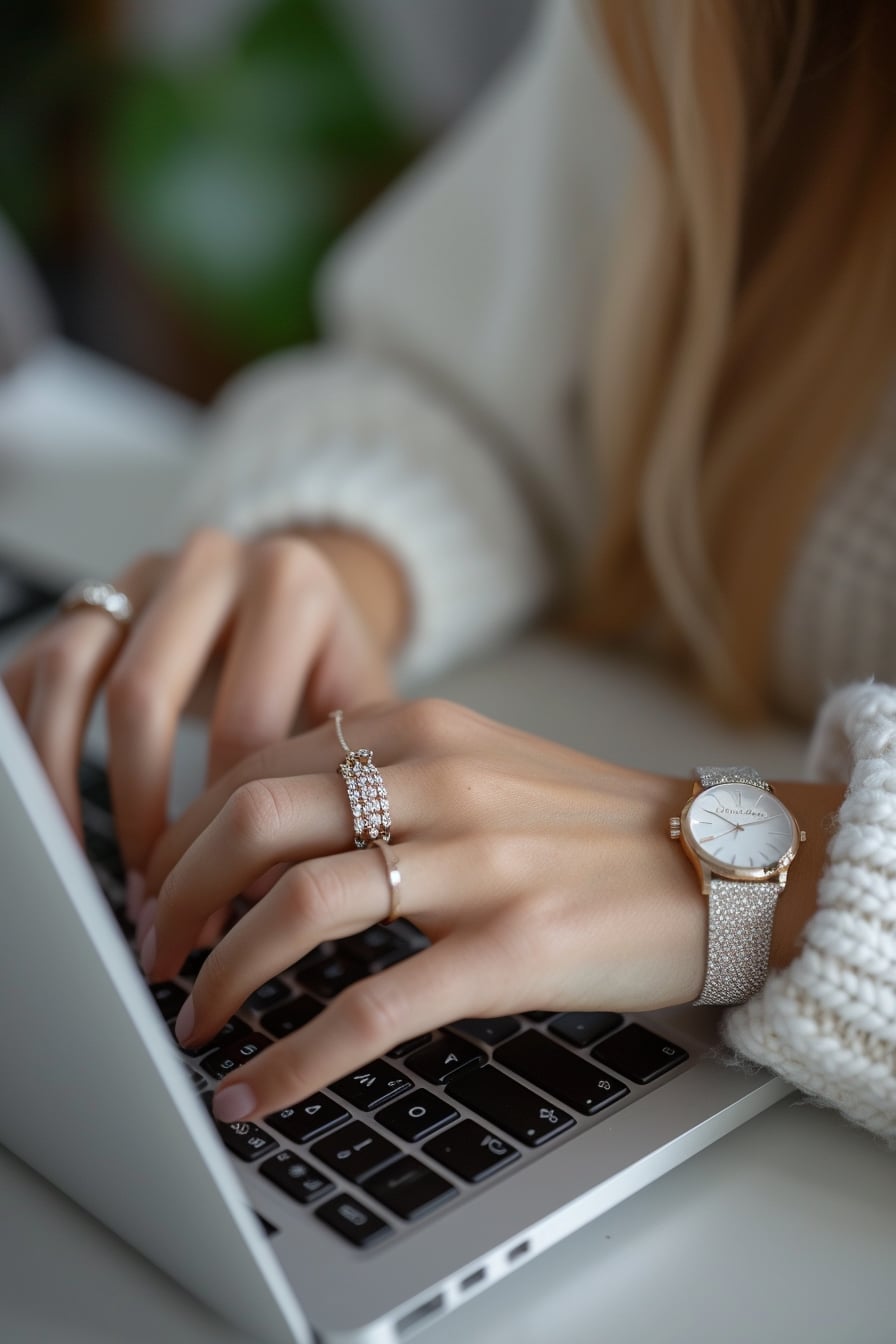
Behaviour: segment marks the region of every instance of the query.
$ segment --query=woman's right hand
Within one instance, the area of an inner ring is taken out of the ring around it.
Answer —
[[[389,698],[392,693],[387,654],[348,593],[353,588],[325,553],[327,535],[319,546],[309,537],[287,532],[244,542],[224,532],[210,529],[195,532],[175,555],[144,555],[129,566],[114,583],[130,597],[135,618],[127,631],[103,612],[85,607],[62,615],[37,634],[3,671],[3,681],[76,832],[81,830],[77,775],[86,726],[97,694],[105,692],[108,729],[108,770],[117,830],[133,906],[139,899],[141,877],[150,854],[165,827],[174,740],[178,722],[210,668],[219,672],[211,709],[207,780],[209,785],[247,755],[292,733],[298,720],[314,725],[337,706],[346,709]],[[356,537],[337,539],[335,556],[357,566],[369,551],[364,580],[369,589],[371,573],[389,574],[389,564],[373,543]]]

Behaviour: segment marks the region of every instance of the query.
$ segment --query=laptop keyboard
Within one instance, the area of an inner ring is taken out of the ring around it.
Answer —
[[[372,1248],[459,1199],[469,1198],[501,1173],[523,1168],[561,1140],[597,1123],[688,1062],[683,1047],[616,1012],[534,1012],[491,1019],[466,1019],[407,1041],[317,1093],[257,1123],[214,1123],[226,1147],[239,1161],[254,1164],[300,1216],[310,1213],[357,1248]],[[178,977],[149,988],[192,1081],[210,1111],[215,1084],[282,1037],[304,1026],[348,985],[383,970],[426,946],[426,939],[402,919],[391,926],[377,925],[337,942],[326,942],[257,990],[212,1040],[189,1051],[176,1046],[172,1026],[209,950],[199,948],[189,955]],[[123,911],[123,869],[114,836],[107,782],[102,769],[86,761],[80,771],[87,854],[127,939],[134,931]]]

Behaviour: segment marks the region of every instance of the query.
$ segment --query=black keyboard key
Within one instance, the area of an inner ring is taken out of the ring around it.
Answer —
[[[375,925],[370,928],[340,941],[339,947],[350,957],[365,966],[369,974],[376,973],[411,955],[413,950],[405,940],[392,930],[381,925]]]
[[[365,1191],[394,1213],[406,1220],[410,1221],[432,1211],[458,1194],[456,1187],[423,1163],[411,1156],[404,1156],[365,1184]]]
[[[322,1006],[308,995],[301,995],[287,1003],[266,1013],[261,1019],[260,1025],[273,1036],[281,1038],[304,1026],[322,1011]]]
[[[337,1102],[320,1091],[293,1105],[264,1118],[271,1127],[291,1141],[297,1143],[305,1143],[321,1136],[349,1118],[349,1112]]]
[[[165,981],[149,985],[150,991],[166,1022],[171,1022],[176,1018],[187,997],[187,993],[172,981]]]
[[[179,1047],[186,1056],[194,1058],[225,1047],[233,1047],[252,1033],[250,1027],[238,1018],[231,1018],[214,1037],[207,1041],[190,1047]]]
[[[334,945],[332,941],[328,940],[312,949],[289,968],[288,973],[300,977],[306,971],[318,965],[332,956],[334,952]]]
[[[398,1059],[431,1042],[433,1038],[433,1033],[426,1033],[410,1039],[398,1044],[391,1050],[387,1052],[389,1058]]]
[[[411,1142],[418,1142],[458,1117],[458,1112],[443,1098],[423,1089],[418,1089],[380,1111],[376,1117],[379,1122],[402,1138]]]
[[[349,1195],[340,1195],[315,1210],[316,1216],[351,1242],[356,1247],[365,1248],[379,1241],[392,1232],[388,1224],[371,1210]]]
[[[238,1121],[230,1123],[219,1121],[213,1118],[214,1124],[228,1149],[243,1161],[250,1162],[275,1150],[277,1146],[275,1141],[255,1124],[247,1121]],[[211,1111],[214,1093],[210,1092],[203,1094],[202,1099]]]
[[[521,1029],[521,1025],[518,1018],[510,1016],[488,1019],[465,1019],[452,1023],[452,1027],[478,1040],[484,1044],[494,1046],[504,1041]]]
[[[551,1011],[531,1011],[524,1014],[527,1019],[536,1023],[540,1023],[548,1020],[556,1015]]]
[[[318,997],[330,999],[349,986],[365,976],[367,970],[359,963],[343,956],[333,956],[304,971],[300,977],[303,986]]]
[[[684,1049],[649,1031],[638,1023],[631,1023],[613,1036],[609,1037],[592,1051],[592,1056],[624,1076],[640,1084],[647,1084],[688,1059],[688,1054]]]
[[[81,796],[98,809],[111,814],[112,808],[111,797],[107,775],[105,770],[92,762],[84,760],[80,763],[78,771],[78,786]]]
[[[536,1031],[531,1030],[501,1046],[494,1054],[494,1061],[584,1114],[590,1115],[627,1095],[629,1090],[622,1083]]]
[[[364,1181],[402,1155],[399,1149],[384,1137],[359,1121],[352,1121],[333,1134],[317,1142],[311,1150],[314,1155],[332,1169],[349,1180],[356,1182]]]
[[[441,1084],[460,1071],[485,1062],[486,1056],[481,1050],[457,1037],[445,1034],[442,1038],[414,1053],[406,1061],[407,1065],[430,1083]]]
[[[119,883],[123,883],[125,878],[123,866],[118,846],[112,838],[91,830],[85,825],[85,849],[87,856],[91,863],[102,868]]]
[[[287,1000],[293,992],[289,985],[282,979],[275,977],[261,985],[249,998],[245,1007],[253,1011],[260,1013],[273,1008]]]
[[[575,1121],[573,1117],[530,1091],[491,1065],[468,1071],[448,1083],[448,1094],[527,1145],[533,1147],[540,1146],[573,1125]]]
[[[474,1121],[466,1119],[432,1139],[424,1145],[423,1152],[438,1161],[447,1168],[470,1183],[476,1183],[494,1174],[519,1158],[519,1151],[504,1139],[491,1133]]]
[[[180,977],[194,981],[212,950],[211,946],[195,949],[189,953],[180,971]]]
[[[566,1042],[577,1047],[589,1046],[621,1025],[623,1020],[621,1014],[608,1012],[589,1012],[585,1013],[569,1013],[559,1016],[551,1023],[549,1030]]]
[[[296,1154],[288,1150],[281,1150],[261,1164],[259,1171],[298,1203],[307,1204],[331,1192],[335,1187],[330,1179],[310,1165]]]
[[[385,1061],[378,1059],[362,1067],[331,1085],[331,1090],[362,1111],[370,1111],[386,1100],[411,1089],[412,1084],[410,1079]]]
[[[254,1057],[272,1043],[268,1038],[257,1033],[249,1033],[245,1037],[214,1051],[201,1061],[201,1067],[212,1079],[220,1080]]]

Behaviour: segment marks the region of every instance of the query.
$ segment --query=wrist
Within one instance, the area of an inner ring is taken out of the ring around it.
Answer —
[[[833,829],[836,814],[843,800],[846,786],[842,784],[795,782],[790,781],[773,784],[775,793],[797,818],[806,835],[777,904],[773,926],[769,963],[770,969],[781,969],[789,965],[799,950],[803,929],[816,908],[818,886],[826,861],[828,843]]]

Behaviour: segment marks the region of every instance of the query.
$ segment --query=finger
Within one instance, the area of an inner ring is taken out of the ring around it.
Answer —
[[[147,974],[157,980],[177,973],[206,919],[277,863],[295,863],[321,855],[335,856],[353,850],[354,831],[344,783],[334,771],[333,775],[250,781],[237,790],[164,881],[156,910],[154,945],[141,949],[141,962]],[[427,821],[421,807],[419,767],[394,767],[389,773],[389,789],[395,801],[410,820],[412,806],[414,835],[425,835]]]
[[[180,715],[230,613],[239,582],[239,543],[224,533],[203,532],[188,543],[135,626],[109,678],[106,696],[109,738],[109,778],[121,849],[128,870],[144,871],[153,844],[165,827],[174,737]]]
[[[211,1038],[254,991],[324,941],[347,937],[389,917],[392,893],[383,855],[375,848],[313,860],[291,867],[264,900],[247,912],[215,948],[197,977],[190,1001],[184,1005],[177,1025],[180,1044]],[[455,883],[447,891],[443,875],[451,871],[446,845],[415,844],[390,847],[390,854],[398,860],[401,877],[402,913],[418,921],[429,907],[450,900]]]
[[[102,613],[85,611],[72,614],[54,633],[53,641],[35,658],[26,721],[35,749],[73,827],[80,834],[80,799],[78,785],[78,768],[86,726],[96,694],[123,641],[124,631]]]
[[[58,617],[32,640],[8,675],[15,703],[28,728],[42,762],[77,831],[80,827],[77,770],[89,715],[100,686],[124,640],[126,631],[105,613],[81,607]],[[166,561],[163,556],[147,555],[140,557],[114,582],[118,589],[127,594],[135,614],[140,611]]]
[[[322,560],[306,543],[294,538],[278,538],[256,548],[234,626],[211,721],[208,780],[210,784],[250,754],[287,736],[293,727],[309,670],[323,637],[335,597],[333,579],[325,573]]]
[[[286,870],[289,865],[277,864],[245,888],[243,894],[246,899],[252,901],[258,901],[268,893]]]
[[[33,661],[31,656],[18,658],[0,672],[0,679],[13,707],[21,720],[25,723],[33,673]]]
[[[311,669],[305,693],[305,709],[309,723],[321,722],[333,709],[340,708],[347,711],[394,700],[395,692],[388,665],[374,645],[359,614],[344,600],[334,612],[327,638],[321,641],[319,657]]]
[[[217,1090],[214,1107],[217,1118],[226,1121],[263,1116],[289,1106],[383,1054],[403,1040],[426,1032],[461,1017],[491,1015],[501,1007],[485,989],[495,984],[495,969],[484,939],[473,932],[453,935],[387,970],[358,982],[343,992],[310,1024],[270,1047]]]
[[[180,818],[169,826],[153,852],[146,874],[148,892],[157,893],[166,878],[187,851],[223,808],[236,790],[255,779],[275,779],[305,775],[331,775],[338,779],[337,767],[345,757],[332,723],[328,720],[307,733],[274,744],[241,762],[220,779],[188,808]],[[380,770],[411,755],[426,754],[427,744],[441,731],[429,723],[430,705],[440,706],[441,702],[420,701],[405,705],[372,706],[346,720],[343,728],[350,744],[354,749],[371,748]],[[399,828],[395,835],[405,823],[402,813],[391,810]]]

